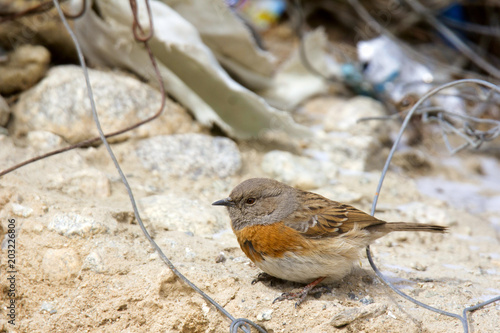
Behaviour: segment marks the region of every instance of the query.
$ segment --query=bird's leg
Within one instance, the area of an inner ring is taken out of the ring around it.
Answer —
[[[296,308],[304,301],[309,292],[326,278],[327,277],[321,277],[306,285],[302,290],[302,291],[296,293],[288,292],[283,293],[282,295],[276,298],[273,302],[273,304],[278,301],[281,301],[287,299],[287,300],[298,299],[295,305]]]

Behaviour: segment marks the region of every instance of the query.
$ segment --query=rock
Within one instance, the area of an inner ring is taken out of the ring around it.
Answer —
[[[187,247],[186,246],[184,255],[186,259],[193,259],[197,257],[197,253],[195,252],[191,249]]]
[[[121,211],[119,212],[115,212],[111,213],[112,217],[118,222],[120,223],[133,224],[137,224],[137,222],[135,219],[135,217],[134,212],[130,211]]]
[[[42,260],[41,268],[44,275],[48,280],[53,281],[66,280],[76,276],[80,269],[81,264],[78,256],[74,250],[70,248],[65,248],[63,249],[48,249],[45,253]]]
[[[451,226],[457,222],[456,217],[450,211],[433,206],[420,202],[412,202],[407,204],[398,206],[397,209],[403,213],[403,220],[412,222],[424,223],[437,224],[445,226]]]
[[[0,26],[0,44],[8,48],[23,44],[38,45],[43,45],[53,52],[52,57],[55,63],[76,63],[78,60],[74,44],[59,16],[55,11],[42,11],[40,12],[34,11],[27,15],[20,15],[13,20],[3,20]],[[23,0],[14,0],[4,1],[0,1],[2,13],[21,13],[34,5]],[[70,10],[66,8],[67,12],[76,13],[77,9]]]
[[[27,134],[27,140],[30,146],[36,149],[38,152],[54,150],[63,146],[64,140],[59,136],[50,132],[46,131],[32,131]]]
[[[100,274],[106,274],[111,275],[118,274],[122,275],[126,274],[130,271],[130,267],[119,263],[123,260],[126,260],[135,256],[136,255],[141,256],[145,255],[141,247],[136,248],[120,241],[113,240],[112,237],[106,237],[106,240],[96,238],[94,244],[93,249],[85,258],[81,267],[81,270],[86,271],[91,271]]]
[[[422,264],[417,262],[414,262],[410,264],[410,266],[411,268],[416,270],[419,271],[426,271],[428,267],[428,266]]]
[[[108,231],[108,227],[96,221],[91,217],[87,217],[73,213],[57,213],[53,218],[49,224],[47,229],[58,232],[60,234],[68,237],[77,235],[81,237],[88,237],[88,236],[100,233],[105,233]]]
[[[111,184],[109,178],[100,170],[91,168],[87,168],[72,173],[58,174],[53,174],[49,175],[49,181],[47,184],[47,188],[52,189],[56,189],[72,196],[80,196],[84,195],[93,197],[105,198],[111,196]]]
[[[315,160],[305,157],[294,155],[288,152],[275,150],[265,154],[262,163],[262,168],[270,177],[293,186],[307,190],[317,188],[328,184],[329,180],[335,177],[337,170],[334,165],[328,162]]]
[[[84,78],[81,68],[76,66],[59,66],[53,68],[48,72],[47,77],[32,89],[22,94],[18,102],[13,108],[14,117],[13,130],[16,135],[21,135],[34,130],[42,130],[49,131],[62,137],[72,144],[98,135],[93,119]],[[160,105],[161,97],[158,91],[134,78],[114,72],[104,72],[90,69],[89,74],[97,110],[102,127],[106,134],[129,126],[147,118],[156,113]],[[166,108],[158,119],[135,130],[123,134],[110,140],[114,141],[123,140],[133,137],[146,137],[152,134],[168,134],[200,130],[198,125],[194,123],[186,111],[167,100]]]
[[[333,186],[323,187],[314,191],[316,193],[326,197],[332,200],[345,203],[351,203],[349,204],[360,202],[363,197],[362,193],[353,192],[349,191],[346,186],[340,185]]]
[[[386,121],[370,121],[358,122],[357,119],[365,117],[377,117],[386,115],[383,105],[371,98],[359,96],[344,102],[334,101],[328,103],[332,104],[326,116],[324,128],[327,133],[317,131],[316,139],[310,143],[309,149],[326,152],[330,162],[340,168],[358,171],[368,171],[381,168],[384,164],[385,160],[387,154],[383,151],[384,144],[391,141],[390,135],[398,130],[396,125]]]
[[[90,270],[97,273],[103,273],[107,271],[105,264],[100,254],[96,252],[91,252],[84,260],[83,267],[82,265],[82,270]]]
[[[331,325],[337,328],[345,326],[359,319],[369,317],[376,317],[382,315],[387,310],[387,305],[372,303],[362,307],[354,308],[347,309],[337,314],[333,317],[331,321]]]
[[[8,61],[0,63],[0,94],[10,94],[25,90],[31,87],[45,75],[50,61],[50,53],[45,47],[26,44],[19,46],[12,52],[8,56]]]
[[[273,311],[272,309],[269,309],[262,312],[257,315],[257,320],[260,321],[268,321],[272,319],[272,315]]]
[[[374,301],[372,297],[370,296],[366,296],[362,298],[358,301],[361,303],[365,305],[368,305],[374,303]]]
[[[17,216],[26,218],[27,217],[31,216],[33,210],[32,208],[21,205],[20,204],[12,203],[11,210],[12,214],[16,215]]]
[[[427,172],[431,169],[432,165],[427,155],[422,151],[418,149],[412,148],[401,150],[395,152],[392,164],[400,167],[406,171],[425,171]]]
[[[358,96],[342,103],[333,103],[334,107],[330,108],[326,116],[324,127],[325,131],[349,132],[355,135],[369,135],[375,137],[380,141],[386,141],[391,131],[387,128],[391,125],[390,121],[385,121],[375,120],[358,122],[359,119],[369,117],[381,117],[387,115],[385,108],[381,103],[371,98],[362,96]]]
[[[55,302],[51,302],[43,301],[40,307],[40,312],[47,312],[51,314],[53,314],[57,313],[57,309],[56,304]]]
[[[223,263],[227,260],[224,252],[222,250],[216,258],[215,261],[217,263]]]
[[[320,120],[324,127],[324,119],[326,114],[330,113],[334,113],[335,111],[345,107],[348,102],[345,98],[339,97],[332,95],[318,95],[307,100],[302,103],[305,112],[310,115],[315,116],[313,117]]]
[[[143,198],[139,200],[139,204],[144,217],[148,218],[151,224],[160,229],[173,230],[184,232],[191,232],[196,235],[212,235],[220,231],[229,225],[229,219],[225,211],[212,206],[208,203],[201,202],[195,199],[170,193],[166,195],[156,195]]]
[[[342,133],[338,132],[332,132],[325,135],[319,133],[317,140],[313,141],[310,148],[326,152],[329,161],[339,168],[355,171],[363,171],[378,170],[383,167],[387,155],[382,149],[383,147],[379,140],[371,136],[360,134],[351,134],[346,132]]]
[[[232,140],[222,137],[216,137],[200,134],[178,134],[167,136],[158,136],[143,140],[137,146],[136,152],[144,167],[150,170],[156,170],[165,176],[184,177],[188,177],[194,180],[200,177],[223,178],[233,175],[241,168],[241,157],[237,146]]]
[[[0,96],[0,127],[4,127],[7,123],[9,119],[10,113],[10,107],[2,96]]]

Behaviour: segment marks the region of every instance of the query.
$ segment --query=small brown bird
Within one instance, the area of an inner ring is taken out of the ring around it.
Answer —
[[[393,231],[409,231],[446,232],[446,227],[427,224],[399,222],[387,222],[380,220],[349,205],[330,200],[318,194],[297,189],[271,179],[261,178],[253,178],[245,181],[234,188],[228,198],[214,202],[213,205],[222,205],[227,207],[234,232],[242,250],[255,265],[271,276],[290,281],[309,284],[299,293],[285,293],[275,300],[299,298],[296,307],[304,300],[308,292],[318,284],[341,279],[351,271],[354,262],[360,258],[362,249],[375,240]]]

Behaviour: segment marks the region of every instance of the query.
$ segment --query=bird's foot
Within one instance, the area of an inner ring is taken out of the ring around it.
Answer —
[[[287,300],[291,300],[298,299],[295,304],[295,308],[298,308],[299,306],[305,299],[309,293],[314,292],[314,298],[318,298],[325,292],[332,292],[328,287],[324,286],[319,287],[315,288],[320,282],[324,280],[325,277],[320,277],[311,283],[307,285],[299,292],[293,293],[295,292],[286,292],[281,295],[274,300],[273,304],[278,301]]]

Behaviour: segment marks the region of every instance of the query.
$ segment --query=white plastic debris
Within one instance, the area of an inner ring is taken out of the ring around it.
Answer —
[[[400,46],[389,38],[383,35],[371,40],[362,41],[357,44],[358,56],[359,60],[365,65],[364,78],[371,83],[373,90],[377,93],[388,95],[393,102],[398,103],[406,96],[410,95],[421,97],[435,86],[432,84],[436,81],[441,81],[449,79],[446,75],[412,59]],[[434,105],[438,105],[451,112],[465,114],[465,106],[456,89],[451,88],[446,90],[447,95],[441,94],[433,97],[431,101]]]

